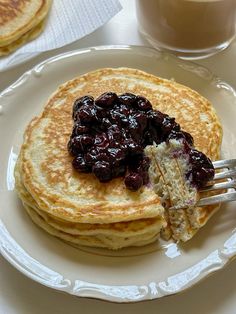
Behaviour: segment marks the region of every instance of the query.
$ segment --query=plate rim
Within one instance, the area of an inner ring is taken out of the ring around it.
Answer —
[[[118,286],[95,284],[79,280],[76,280],[73,287],[69,279],[65,279],[62,275],[52,270],[41,264],[53,277],[55,281],[46,281],[33,273],[23,265],[17,259],[12,253],[16,253],[19,248],[19,246],[15,240],[8,232],[0,218],[0,253],[12,266],[29,278],[45,286],[77,296],[96,299],[118,303],[126,303],[157,299],[164,296],[168,296],[182,292],[188,289],[230,263],[236,256],[236,230],[232,232],[231,236],[224,244],[224,248],[218,249],[218,255],[219,259],[216,258],[217,262],[211,264],[207,263],[208,256],[203,260],[206,264],[197,277],[197,280],[192,279],[187,281],[184,286],[176,290],[171,290],[171,283],[169,279],[175,275],[169,277],[167,282],[151,282],[146,285],[132,285]],[[6,97],[24,84],[31,75],[39,75],[46,65],[75,56],[82,54],[90,53],[95,51],[122,50],[131,50],[135,52],[141,51],[149,51],[160,58],[176,60],[179,66],[189,66],[189,70],[200,76],[206,80],[213,82],[216,87],[225,89],[236,98],[236,91],[232,86],[212,73],[208,68],[191,61],[185,61],[169,53],[157,50],[155,48],[135,45],[102,45],[78,49],[66,52],[56,55],[44,60],[27,71],[23,74],[14,82],[0,93],[0,101]],[[31,256],[24,252],[26,257],[31,259],[37,263]],[[225,246],[227,241],[232,242]],[[20,250],[24,250],[20,246]],[[129,296],[126,296],[127,291]],[[183,272],[185,273],[188,269]]]

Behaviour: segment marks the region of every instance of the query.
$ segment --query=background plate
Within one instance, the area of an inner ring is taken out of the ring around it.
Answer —
[[[0,94],[0,139],[1,143],[0,166],[0,250],[3,256],[14,266],[27,276],[47,286],[79,296],[96,298],[118,302],[132,302],[157,298],[179,292],[191,286],[209,274],[221,268],[236,255],[236,234],[235,203],[223,205],[219,211],[208,223],[190,242],[178,246],[173,243],[167,243],[160,246],[151,245],[143,248],[135,248],[123,250],[115,253],[106,250],[86,249],[76,249],[47,234],[32,223],[23,209],[15,193],[13,171],[25,127],[32,117],[39,113],[50,94],[62,83],[76,76],[98,68],[126,66],[140,69],[164,78],[173,79],[194,89],[210,100],[213,104],[222,122],[224,130],[224,136],[222,148],[222,158],[235,158],[236,130],[236,94],[232,87],[214,76],[207,69],[192,63],[182,61],[170,55],[158,52],[151,48],[123,46],[107,46],[103,47],[95,47],[76,51],[57,56],[45,61],[26,73],[16,82]]]

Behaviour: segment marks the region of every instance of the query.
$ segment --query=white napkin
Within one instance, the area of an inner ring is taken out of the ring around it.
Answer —
[[[77,40],[92,32],[107,22],[112,17],[121,10],[121,6],[118,0],[54,0],[53,3],[46,26],[42,34],[34,40],[24,45],[16,51],[8,56],[0,58],[0,71],[5,70],[24,61],[29,59],[42,52],[61,47]]]

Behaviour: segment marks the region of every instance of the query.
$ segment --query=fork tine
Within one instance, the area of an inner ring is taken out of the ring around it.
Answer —
[[[218,195],[212,196],[200,199],[198,203],[197,202],[197,206],[203,206],[210,205],[218,203],[234,201],[236,200],[236,192],[229,192]]]
[[[219,173],[216,173],[213,180],[223,179],[224,178],[228,178],[235,177],[236,175],[236,169],[229,169],[231,170],[227,170]]]
[[[230,159],[228,160],[222,160],[214,161],[213,164],[214,168],[217,169],[229,167],[236,167],[236,159]]]
[[[206,192],[216,190],[227,189],[232,188],[236,188],[236,180],[231,180],[229,181],[218,183],[208,186],[201,188],[200,192]]]

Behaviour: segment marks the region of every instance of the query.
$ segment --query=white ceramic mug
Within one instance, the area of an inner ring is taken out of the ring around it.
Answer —
[[[201,58],[215,53],[227,47],[234,37],[235,33],[236,0],[136,0],[137,17],[139,24],[139,28],[141,32],[150,42],[153,46],[174,52],[181,57],[188,58]]]

